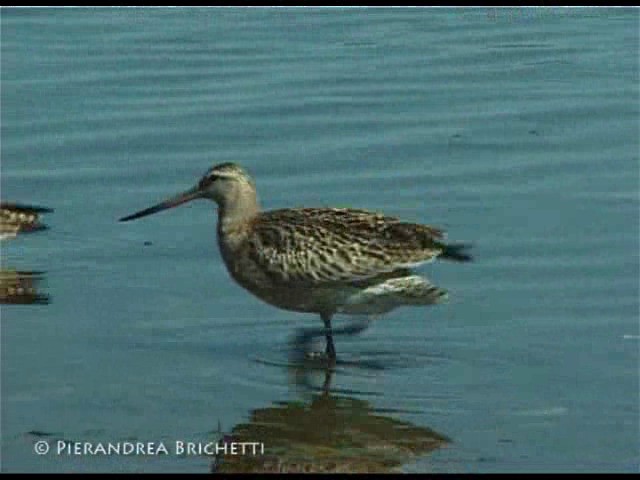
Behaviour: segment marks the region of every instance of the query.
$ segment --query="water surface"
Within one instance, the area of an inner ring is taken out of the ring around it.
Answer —
[[[410,472],[493,471],[639,471],[638,297],[638,153],[639,149],[638,10],[627,9],[297,9],[1,9],[1,199],[55,208],[45,220],[51,229],[2,243],[2,269],[45,272],[39,286],[49,304],[1,306],[2,471],[43,471],[206,472],[213,462],[205,456],[142,456],[34,455],[33,442],[204,441],[253,423],[256,413],[296,407],[311,412],[324,382],[319,374],[302,383],[293,380],[286,366],[287,341],[298,326],[319,326],[319,318],[277,310],[252,297],[228,278],[216,244],[214,204],[198,202],[126,225],[115,220],[192,185],[213,163],[239,162],[255,175],[263,207],[342,206],[371,209],[446,228],[452,240],[473,242],[477,261],[470,265],[435,263],[421,272],[450,292],[450,304],[424,309],[399,308],[357,338],[337,338],[337,353],[352,364],[336,371],[328,394],[336,406],[326,416],[365,409],[361,424],[406,425],[448,440],[413,456],[396,449],[395,468]],[[374,434],[371,446],[385,447]]]

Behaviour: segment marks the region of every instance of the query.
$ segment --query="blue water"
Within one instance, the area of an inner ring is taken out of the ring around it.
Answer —
[[[145,442],[206,441],[219,426],[226,431],[250,420],[253,411],[287,402],[310,400],[286,369],[287,342],[298,326],[321,326],[317,317],[278,310],[259,301],[230,281],[215,243],[215,207],[202,201],[131,223],[117,223],[117,219],[192,186],[211,164],[237,161],[254,175],[263,207],[346,206],[376,210],[445,228],[451,240],[474,243],[474,264],[436,263],[420,271],[451,293],[448,305],[395,310],[358,337],[336,339],[338,355],[356,362],[335,372],[329,395],[364,401],[378,414],[437,432],[451,440],[446,446],[402,460],[402,472],[633,471],[640,470],[639,332],[639,11],[635,9],[1,9],[1,199],[55,208],[44,220],[51,229],[2,243],[2,267],[47,272],[42,288],[52,301],[47,305],[3,305],[1,312],[1,470],[7,472],[91,471],[208,472],[212,459],[198,455],[56,455],[54,442]],[[32,447],[40,439],[53,444],[48,455],[37,456]]]

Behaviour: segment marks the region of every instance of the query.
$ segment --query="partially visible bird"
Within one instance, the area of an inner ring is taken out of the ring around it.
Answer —
[[[128,222],[197,199],[215,200],[219,208],[217,236],[222,257],[229,273],[236,282],[266,303],[286,310],[319,314],[324,322],[326,341],[326,355],[330,361],[335,361],[336,356],[331,327],[331,319],[335,314],[362,315],[379,315],[404,305],[428,305],[442,302],[447,296],[446,291],[433,285],[424,277],[412,272],[414,267],[437,258],[468,263],[472,258],[467,251],[469,245],[445,243],[443,230],[432,226],[404,222],[397,218],[360,209],[342,208],[290,208],[261,212],[254,181],[244,169],[234,163],[223,163],[210,168],[194,188],[146,209],[120,219]]]
[[[4,239],[14,237],[20,233],[24,233],[47,229],[46,225],[42,224],[40,220],[40,214],[53,212],[52,209],[44,207],[6,202],[0,202],[0,239]]]

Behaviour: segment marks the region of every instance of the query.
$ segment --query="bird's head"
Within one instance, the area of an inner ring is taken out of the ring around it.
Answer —
[[[249,174],[241,167],[233,163],[221,163],[210,168],[194,187],[190,189],[153,206],[120,219],[120,221],[127,221],[136,219],[178,206],[196,199],[209,199],[215,201],[223,210],[228,209],[254,208],[257,204],[255,184]]]

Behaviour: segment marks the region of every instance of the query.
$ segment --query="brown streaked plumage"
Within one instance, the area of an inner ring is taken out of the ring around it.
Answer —
[[[430,226],[404,222],[397,218],[359,209],[337,208],[292,208],[262,212],[259,207],[255,185],[250,176],[239,166],[231,163],[224,163],[211,168],[194,188],[161,203],[121,219],[126,222],[200,198],[213,199],[219,206],[218,241],[227,270],[236,282],[267,303],[287,310],[316,313],[322,317],[326,328],[327,354],[330,359],[336,359],[331,332],[331,317],[338,312],[353,315],[381,314],[403,305],[427,305],[442,302],[447,292],[432,285],[427,279],[412,272],[411,268],[439,257],[456,261],[468,261],[472,259],[465,251],[466,245],[445,243],[443,230]]]
[[[47,229],[47,227],[40,222],[40,213],[51,213],[54,210],[47,208],[38,206],[21,204],[6,202],[0,202],[0,239],[14,237],[18,234]]]

